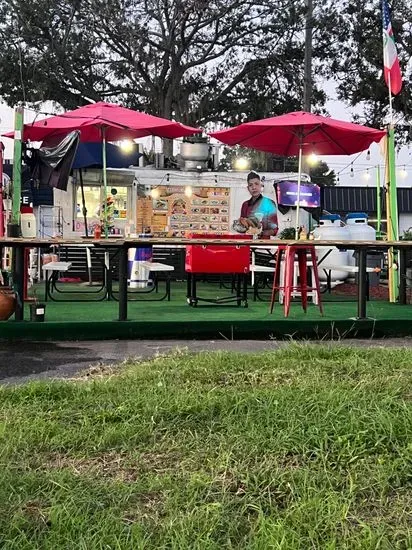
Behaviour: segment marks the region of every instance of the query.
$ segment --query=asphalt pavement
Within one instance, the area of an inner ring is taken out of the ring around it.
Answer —
[[[43,379],[61,379],[75,377],[88,370],[96,367],[109,366],[116,368],[125,360],[131,358],[143,359],[170,352],[176,349],[185,350],[192,352],[224,350],[249,353],[276,349],[280,346],[290,345],[287,341],[229,340],[120,340],[106,341],[57,342],[48,342],[28,343],[24,342],[8,343],[0,343],[0,384],[14,384]],[[400,338],[398,339],[364,340],[349,340],[333,341],[333,345],[367,346],[380,347],[412,347],[412,338]],[[316,342],[311,343],[321,344],[326,342]]]

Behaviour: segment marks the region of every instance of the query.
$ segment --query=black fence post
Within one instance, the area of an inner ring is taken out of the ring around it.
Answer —
[[[366,309],[367,287],[367,279],[366,281],[367,274],[366,270],[367,262],[367,249],[363,247],[359,247],[358,257],[359,261],[358,268],[359,272],[358,273],[358,318],[359,320],[366,319]]]
[[[119,321],[127,321],[127,278],[128,256],[128,245],[123,245],[119,251]]]
[[[15,287],[16,295],[16,299],[15,320],[20,321],[24,320],[24,273],[25,267],[24,263],[25,247],[23,246],[16,246],[14,249],[14,259],[13,280]]]
[[[403,305],[407,304],[406,295],[406,260],[407,256],[405,247],[401,247],[399,250],[399,303]]]

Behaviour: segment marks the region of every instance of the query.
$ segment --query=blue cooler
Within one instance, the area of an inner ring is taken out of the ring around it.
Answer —
[[[150,283],[149,277],[151,269],[144,265],[144,262],[152,262],[153,256],[153,249],[152,245],[133,248],[128,249],[128,286],[131,288],[146,288]],[[138,238],[151,238],[152,234],[139,234]]]

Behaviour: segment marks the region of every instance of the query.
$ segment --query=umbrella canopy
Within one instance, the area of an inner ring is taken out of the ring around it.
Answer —
[[[145,137],[153,135],[164,138],[175,138],[199,133],[201,130],[173,121],[132,110],[116,104],[99,102],[94,104],[90,104],[71,111],[32,123],[24,125],[22,140],[41,141],[52,136],[66,134],[74,130],[80,130],[80,142],[101,142],[103,130],[107,141],[115,141]],[[13,138],[14,132],[3,135]]]
[[[183,124],[132,110],[116,104],[100,102],[84,106],[74,110],[29,124],[24,125],[22,140],[41,141],[58,136],[63,136],[74,130],[80,130],[80,142],[102,142],[102,160],[104,189],[105,197],[107,197],[107,175],[106,142],[140,138],[148,136],[157,136],[163,138],[175,138],[200,133],[199,129],[183,125]],[[105,236],[108,237],[107,216],[107,207],[105,200],[104,213],[104,222]],[[14,132],[9,132],[6,137],[14,137]]]
[[[378,130],[360,125],[302,111],[301,111],[241,124],[235,127],[208,134],[228,145],[240,145],[283,156],[293,156],[310,154],[314,152],[321,155],[350,155],[365,150],[374,142],[379,142],[386,133],[384,130]]]
[[[302,111],[242,124],[233,128],[208,134],[228,145],[240,145],[283,156],[299,156],[296,210],[295,235],[298,239],[299,231],[299,219],[302,164],[302,155],[316,153],[322,155],[349,155],[360,152],[366,149],[374,142],[378,142],[386,135],[386,131],[370,128],[360,125]]]

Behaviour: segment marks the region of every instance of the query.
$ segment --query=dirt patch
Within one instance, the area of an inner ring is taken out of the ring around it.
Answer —
[[[111,479],[116,481],[127,482],[134,482],[141,476],[146,473],[163,474],[161,473],[175,472],[180,462],[180,457],[175,453],[159,453],[145,452],[131,456],[127,452],[123,453],[111,452],[92,457],[76,457],[58,454],[48,455],[38,469],[69,469],[77,475],[92,475]]]
[[[337,295],[353,296],[357,296],[358,290],[358,284],[344,283],[333,289],[333,293]],[[375,287],[370,287],[369,292],[370,298],[388,301],[389,299],[389,290],[387,286],[379,285]]]

